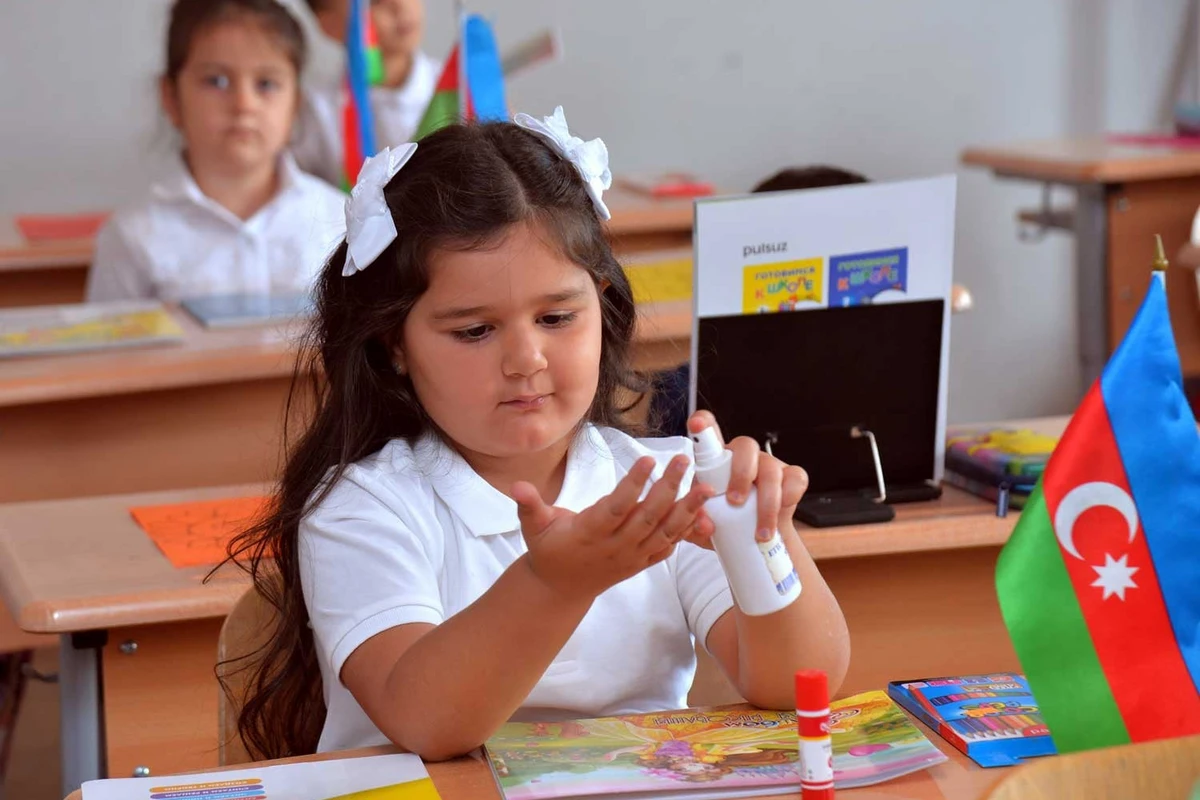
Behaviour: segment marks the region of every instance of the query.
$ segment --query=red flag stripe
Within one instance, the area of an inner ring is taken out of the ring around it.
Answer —
[[[458,63],[459,46],[456,44],[453,48],[446,62],[435,88],[435,93],[446,91],[457,91],[458,87],[458,74],[459,70]]]
[[[348,188],[355,184],[364,159],[361,149],[358,114],[351,92],[347,91],[343,111],[343,140],[344,144],[343,161],[343,169]]]
[[[1101,665],[1133,742],[1196,733],[1196,720],[1200,718],[1200,702],[1174,635],[1143,531],[1138,521],[1131,541],[1129,521],[1122,508],[1134,514],[1131,490],[1098,384],[1089,391],[1045,471],[1042,489],[1063,557]]]

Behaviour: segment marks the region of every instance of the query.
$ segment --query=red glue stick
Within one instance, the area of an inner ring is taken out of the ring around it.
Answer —
[[[827,674],[819,670],[801,670],[795,674],[796,707],[799,741],[799,756],[801,771],[801,787],[803,800],[834,800],[834,783]]]

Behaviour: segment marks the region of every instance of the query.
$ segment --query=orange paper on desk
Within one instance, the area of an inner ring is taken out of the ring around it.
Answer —
[[[129,512],[175,568],[217,564],[226,558],[228,544],[233,536],[249,527],[259,516],[265,507],[267,497],[250,497],[133,508]]]
[[[99,213],[30,215],[16,216],[15,223],[25,240],[31,244],[94,238],[109,215],[107,212]]]

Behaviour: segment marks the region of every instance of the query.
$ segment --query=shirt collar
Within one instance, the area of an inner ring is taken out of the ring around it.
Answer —
[[[434,434],[427,434],[418,441],[414,448],[415,461],[423,476],[429,481],[437,495],[475,537],[511,533],[520,529],[516,503],[479,476],[460,455]],[[576,512],[582,511],[613,492],[617,483],[615,459],[607,443],[595,426],[587,424],[578,432],[569,449],[563,485],[552,505]]]
[[[285,151],[279,159],[279,188],[275,196],[250,219],[244,221],[224,207],[204,194],[192,176],[181,153],[172,158],[161,175],[152,186],[151,191],[154,197],[165,202],[186,202],[204,208],[237,227],[251,224],[283,197],[297,188],[300,171],[291,154]]]

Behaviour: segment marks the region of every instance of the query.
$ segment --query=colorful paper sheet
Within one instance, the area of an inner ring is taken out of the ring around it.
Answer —
[[[23,238],[31,244],[94,238],[109,215],[107,212],[97,213],[26,215],[16,216],[15,223]]]
[[[133,508],[129,512],[175,568],[218,564],[226,558],[228,545],[233,536],[247,528],[264,511],[267,497],[250,497]]]

